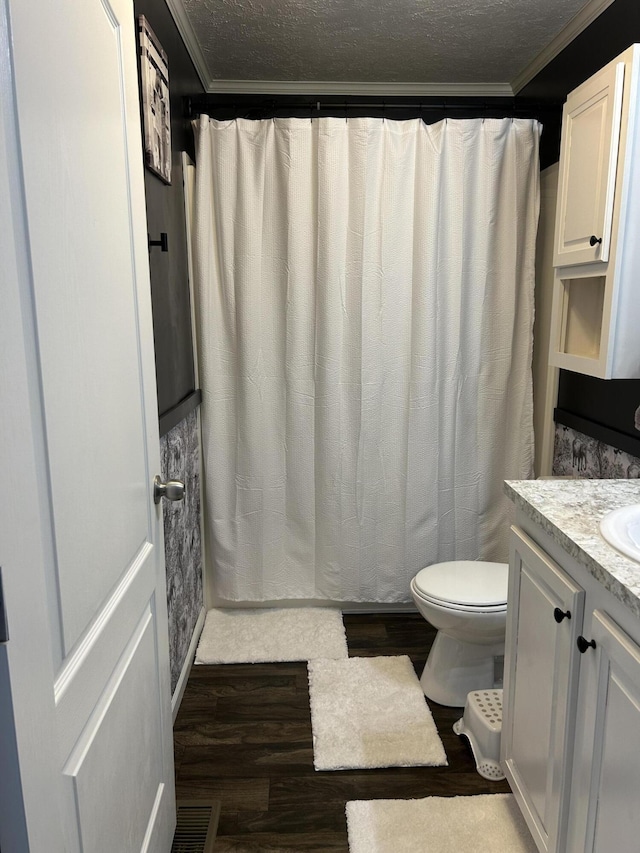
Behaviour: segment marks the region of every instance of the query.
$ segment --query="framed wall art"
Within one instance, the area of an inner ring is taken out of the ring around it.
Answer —
[[[167,56],[145,17],[142,15],[138,17],[138,42],[139,46],[145,165],[166,183],[171,184],[171,138],[168,67]]]

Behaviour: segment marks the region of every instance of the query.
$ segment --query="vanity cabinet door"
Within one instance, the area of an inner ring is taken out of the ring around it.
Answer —
[[[515,526],[512,530],[506,645],[501,764],[539,850],[564,852],[567,822],[570,772],[580,656],[576,646],[576,638],[581,633],[584,609],[584,592],[551,558]]]
[[[622,99],[625,67],[624,62],[612,62],[569,95],[563,111],[562,136],[554,260],[555,267],[607,261],[609,254],[622,110]]]
[[[580,696],[583,707],[583,722],[576,736],[574,791],[572,795],[570,851],[585,853],[634,853],[640,849],[640,809],[637,804],[640,788],[640,647],[604,612],[596,610],[593,615],[587,640],[595,642],[595,648],[587,647],[582,657],[582,676],[584,683]]]

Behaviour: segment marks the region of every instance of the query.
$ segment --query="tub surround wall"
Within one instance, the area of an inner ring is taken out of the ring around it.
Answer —
[[[553,469],[552,473],[556,476],[570,476],[587,479],[640,479],[640,458],[561,424],[556,424]]]
[[[173,695],[187,659],[196,624],[203,608],[202,557],[200,523],[200,462],[197,413],[193,411],[161,439],[161,469],[163,479],[179,479],[185,483],[185,500],[180,502],[163,501],[164,526],[171,678],[171,690]]]

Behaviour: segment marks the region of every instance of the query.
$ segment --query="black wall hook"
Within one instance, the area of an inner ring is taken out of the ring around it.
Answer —
[[[150,235],[148,235],[148,247],[150,251],[153,246],[160,246],[162,252],[168,252],[168,234],[165,232],[161,232],[160,236],[160,240],[151,240]]]

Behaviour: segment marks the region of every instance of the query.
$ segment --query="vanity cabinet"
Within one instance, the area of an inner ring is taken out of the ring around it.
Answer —
[[[600,853],[607,851],[636,851],[640,849],[640,810],[637,805],[640,788],[640,647],[604,611],[596,610],[591,614],[587,635],[597,646],[583,655],[581,662],[581,678],[584,684],[582,721],[577,734],[574,761],[570,846],[567,850]]]
[[[637,803],[640,786],[640,620],[604,589],[581,564],[564,552],[530,521],[528,531],[512,527],[501,763],[539,850],[553,853],[631,853],[640,849],[640,812]]]
[[[524,533],[512,527],[507,635],[507,646],[511,652],[506,659],[502,748],[503,769],[524,813],[539,849],[546,851],[563,850],[566,833],[571,754],[570,721],[575,720],[579,663],[575,652],[577,638],[582,627],[585,592],[543,551]]]
[[[554,250],[555,279],[551,326],[550,365],[602,378],[640,378],[640,339],[637,334],[640,317],[640,292],[636,285],[640,262],[640,248],[637,237],[640,220],[640,136],[639,111],[640,45],[633,45],[569,95],[563,111],[563,117]]]

